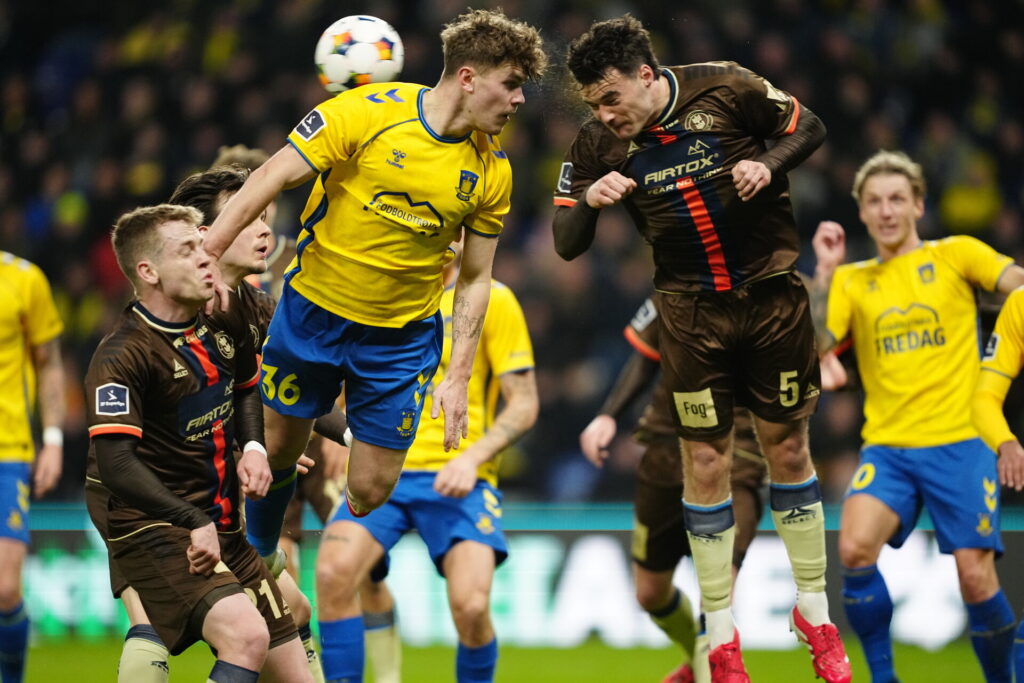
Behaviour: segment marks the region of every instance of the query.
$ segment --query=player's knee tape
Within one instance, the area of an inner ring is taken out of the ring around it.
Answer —
[[[815,474],[807,481],[795,484],[785,484],[771,483],[769,491],[770,504],[773,511],[787,511],[811,505],[822,500],[820,485]]]
[[[695,535],[712,535],[720,533],[734,526],[735,522],[731,497],[722,503],[710,506],[701,506],[688,503],[684,500],[684,518],[687,531]]]

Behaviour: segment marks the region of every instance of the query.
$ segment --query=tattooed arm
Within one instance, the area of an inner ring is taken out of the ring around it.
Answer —
[[[479,466],[489,461],[524,435],[535,424],[539,410],[539,402],[534,371],[530,370],[504,373],[500,378],[500,387],[504,405],[492,424],[482,436],[465,450],[463,454],[447,463],[439,472],[435,480],[434,488],[443,495],[462,498],[472,491],[477,479],[477,470]]]
[[[491,271],[497,243],[497,238],[483,236],[466,229],[460,270],[454,293],[451,358],[444,378],[434,391],[431,417],[435,419],[444,412],[445,435],[444,446],[446,451],[458,447],[460,439],[468,434],[467,405],[467,387],[480,334],[482,329],[490,294]]]
[[[63,445],[61,432],[65,417],[65,391],[64,376],[59,339],[54,339],[45,343],[32,347],[32,361],[37,374],[39,391],[38,402],[44,437],[44,442],[35,460],[33,479],[35,495],[39,498],[55,487],[61,475],[63,462]]]

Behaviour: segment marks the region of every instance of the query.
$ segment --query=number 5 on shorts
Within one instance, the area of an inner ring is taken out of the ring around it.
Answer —
[[[800,396],[799,383],[794,381],[798,374],[798,371],[787,371],[785,372],[780,372],[780,382],[779,397],[781,405],[785,407],[793,407],[798,401]]]
[[[299,400],[301,393],[299,388],[294,382],[297,378],[295,373],[288,374],[280,383],[275,384],[274,378],[279,368],[266,364],[262,364],[263,374],[262,382],[264,393],[269,400],[274,400],[275,396],[283,405],[290,406],[294,404]]]

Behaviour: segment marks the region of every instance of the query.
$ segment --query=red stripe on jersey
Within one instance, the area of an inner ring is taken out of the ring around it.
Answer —
[[[652,361],[661,363],[660,352],[643,341],[632,327],[628,326],[624,329],[624,335],[627,340],[638,353]]]
[[[559,206],[570,207],[574,206],[577,202],[577,200],[571,198],[559,197],[554,197],[553,202],[555,206]]]
[[[701,196],[691,177],[687,176],[677,181],[677,188],[682,191],[685,200],[702,242],[711,272],[716,292],[732,289],[731,280],[725,262],[724,253],[713,222]]]
[[[794,109],[790,123],[784,131],[783,134],[788,135],[792,134],[795,130],[800,116],[800,106],[798,101],[793,97]]]
[[[213,457],[213,462],[218,479],[218,483],[214,498],[214,504],[220,506],[222,513],[217,522],[219,526],[225,527],[229,525],[232,508],[231,499],[223,494],[227,465],[225,456],[226,450],[225,445],[225,439],[222,420],[218,420],[212,424],[212,436],[215,450]]]
[[[206,376],[206,386],[212,386],[219,382],[219,372],[216,366],[212,361],[207,350],[199,337],[195,335],[194,331],[191,331],[185,335],[189,347],[194,353]]]
[[[258,371],[254,377],[243,383],[235,385],[235,391],[247,389],[251,387],[256,385],[259,378],[259,373]],[[258,368],[259,366],[259,359],[258,361]]]

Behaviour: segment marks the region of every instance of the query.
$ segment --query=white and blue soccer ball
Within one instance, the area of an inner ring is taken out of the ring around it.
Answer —
[[[404,61],[404,48],[400,37],[393,27],[384,20],[369,15],[351,15],[338,20],[329,26],[322,34],[316,46],[314,58],[321,84],[330,92],[335,93],[369,83],[390,81],[395,79],[401,71]]]

